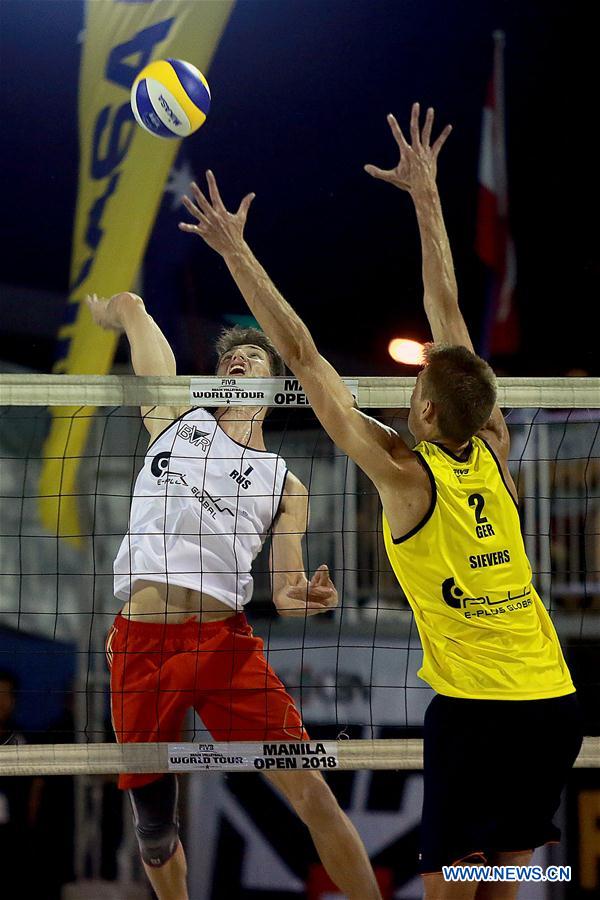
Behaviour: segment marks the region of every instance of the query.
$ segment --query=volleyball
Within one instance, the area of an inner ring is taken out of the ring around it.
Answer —
[[[182,60],[171,59],[153,61],[143,68],[135,78],[131,91],[131,105],[135,119],[142,128],[154,136],[179,139],[190,135],[200,128],[206,119],[210,108],[211,96],[207,81],[202,73],[193,65]]]

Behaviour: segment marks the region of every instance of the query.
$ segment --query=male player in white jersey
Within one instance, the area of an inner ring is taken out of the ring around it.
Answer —
[[[255,638],[242,610],[252,595],[251,565],[268,534],[272,539],[270,562],[274,603],[280,615],[304,617],[333,609],[339,600],[325,564],[307,581],[301,548],[308,517],[307,491],[278,455],[267,451],[262,434],[266,408],[228,407],[215,410],[143,407],[142,416],[150,437],[149,447],[134,489],[128,531],[115,558],[115,595],[125,603],[109,634],[106,648],[111,674],[111,711],[118,742],[179,741],[185,713],[193,706],[216,741],[308,741],[299,712],[265,658],[261,639]],[[355,829],[318,771],[288,771],[266,775],[307,825],[326,871],[348,898],[374,900],[381,897],[367,854]],[[176,775],[120,775],[119,787],[129,790],[140,849],[146,871],[159,900],[187,900],[185,855],[178,836]],[[95,321],[104,328],[124,330],[130,345],[136,375],[175,375],[176,367],[171,347],[137,295],[122,292],[105,301],[91,296],[87,302]],[[268,339],[258,329],[234,329],[224,332],[217,345],[219,376],[266,377],[284,372],[283,362]]]
[[[458,861],[527,864],[534,848],[560,835],[552,821],[567,774],[581,746],[581,724],[572,682],[550,617],[534,588],[520,530],[515,486],[508,470],[509,434],[496,400],[495,376],[487,363],[476,355],[458,304],[456,281],[436,183],[437,158],[449,128],[430,146],[433,110],[429,108],[421,133],[418,104],[413,105],[409,146],[392,115],[388,120],[401,153],[398,165],[389,171],[367,166],[368,173],[409,192],[415,205],[423,253],[424,306],[434,337],[412,396],[408,426],[418,445],[413,451],[396,432],[360,412],[337,372],[318,352],[309,331],[275,287],[244,241],[243,230],[252,195],[245,197],[235,215],[226,211],[212,173],[207,173],[210,200],[193,184],[194,203],[186,197],[183,204],[197,222],[179,227],[200,236],[222,256],[252,312],[305,389],[313,409],[330,436],[372,479],[382,500],[385,544],[393,567],[414,612],[424,651],[421,675],[437,692],[426,713],[424,735],[424,793],[421,866],[427,900],[514,898],[518,889],[517,883],[446,883],[441,868]]]

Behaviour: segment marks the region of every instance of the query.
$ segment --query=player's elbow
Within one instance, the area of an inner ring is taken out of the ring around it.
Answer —
[[[115,296],[122,316],[133,315],[137,315],[145,313],[145,307],[144,302],[140,296],[131,292],[123,292]]]

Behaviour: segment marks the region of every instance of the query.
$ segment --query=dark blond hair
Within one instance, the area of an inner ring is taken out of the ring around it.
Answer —
[[[260,347],[268,354],[272,376],[281,376],[285,374],[285,363],[266,334],[257,328],[243,328],[239,326],[234,326],[222,331],[216,342],[215,347],[219,362],[225,353],[237,346],[244,345],[252,345]]]
[[[483,427],[489,419],[496,401],[496,376],[487,362],[463,346],[436,344],[427,344],[424,350],[425,363],[422,379],[422,396],[435,404],[438,425],[441,435],[459,443],[467,441]]]

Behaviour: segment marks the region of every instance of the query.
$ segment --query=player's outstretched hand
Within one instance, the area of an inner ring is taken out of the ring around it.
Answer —
[[[334,608],[338,605],[338,593],[329,576],[329,571],[327,565],[323,563],[316,571],[311,580],[302,585],[289,586],[277,600],[277,608],[280,615],[297,617],[318,614]]]
[[[447,125],[432,146],[430,142],[435,110],[431,107],[427,109],[424,126],[420,131],[420,103],[413,103],[410,122],[411,144],[407,142],[394,116],[390,113],[387,118],[391,130],[400,152],[399,162],[394,168],[387,170],[369,164],[364,167],[366,172],[374,177],[391,183],[403,190],[411,192],[435,182],[437,171],[437,159],[441,149],[452,129],[452,125]]]
[[[123,323],[122,316],[127,306],[138,305],[143,305],[143,301],[139,296],[129,292],[121,292],[107,299],[99,297],[95,294],[87,295],[85,300],[94,322],[104,329],[119,332],[123,330]]]
[[[206,174],[210,200],[205,196],[196,183],[192,182],[191,189],[194,202],[184,195],[181,201],[196,223],[179,222],[179,228],[183,231],[199,235],[213,249],[223,256],[240,248],[244,242],[244,229],[249,208],[254,196],[252,192],[243,198],[236,213],[232,213],[227,210],[220,195],[214,174],[209,169]]]

